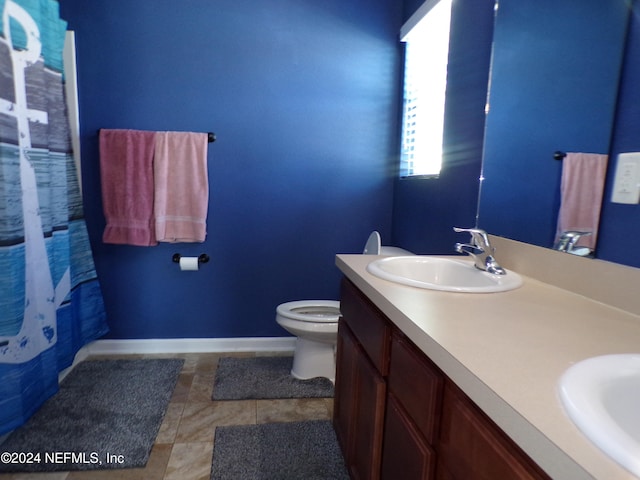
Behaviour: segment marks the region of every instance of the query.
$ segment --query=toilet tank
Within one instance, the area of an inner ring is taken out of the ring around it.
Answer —
[[[373,231],[370,235],[364,247],[363,254],[367,255],[375,255],[398,256],[413,255],[413,253],[399,247],[389,246],[381,246],[381,238],[379,232]]]

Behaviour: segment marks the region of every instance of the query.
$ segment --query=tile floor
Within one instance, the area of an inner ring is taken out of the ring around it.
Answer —
[[[105,479],[130,480],[209,480],[212,460],[214,432],[216,426],[252,424],[323,419],[331,419],[334,399],[295,399],[271,400],[215,401],[211,400],[213,381],[219,358],[229,356],[276,355],[283,353],[261,353],[210,353],[169,355],[185,359],[184,365],[148,462],[145,468],[95,471],[24,474],[0,474],[0,478],[10,480],[101,480]],[[167,357],[167,355],[145,355],[144,357]],[[121,354],[118,358],[133,358]],[[100,358],[117,358],[101,356]]]

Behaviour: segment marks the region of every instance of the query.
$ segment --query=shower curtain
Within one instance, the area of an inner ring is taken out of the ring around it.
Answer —
[[[0,0],[2,19],[0,35],[0,434],[19,427],[57,390],[59,372],[72,364],[74,356],[83,345],[105,334],[107,329],[102,293],[96,275],[84,220],[77,176],[72,155],[63,84],[62,55],[66,23],[59,18],[58,2],[54,0]]]

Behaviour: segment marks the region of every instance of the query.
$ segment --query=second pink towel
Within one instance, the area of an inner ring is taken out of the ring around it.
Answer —
[[[156,240],[162,242],[204,242],[206,235],[206,223],[209,191],[208,182],[207,157],[208,135],[204,133],[182,132],[156,132],[155,141],[154,176],[155,192],[154,211]]]

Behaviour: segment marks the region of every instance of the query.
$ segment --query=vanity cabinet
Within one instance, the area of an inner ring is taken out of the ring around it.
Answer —
[[[498,479],[541,480],[550,478],[492,421],[420,350],[379,311],[371,301],[348,280],[343,279],[341,296],[341,318],[338,332],[334,424],[351,478],[361,480],[431,480],[493,480]]]

